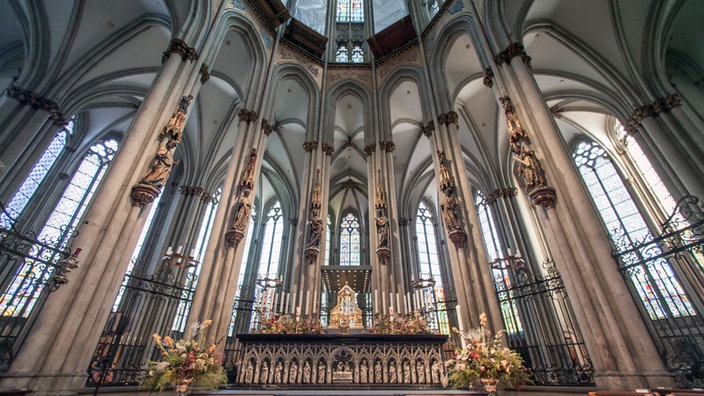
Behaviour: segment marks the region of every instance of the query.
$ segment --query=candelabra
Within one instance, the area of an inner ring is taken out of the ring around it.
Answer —
[[[182,249],[182,245],[174,252],[170,246],[166,252],[162,259],[162,262],[170,266],[184,268],[194,267],[199,263],[198,258],[199,258],[194,249],[192,250],[191,255],[186,255],[181,253]]]
[[[509,250],[507,256],[503,257],[499,257],[493,258],[489,263],[493,269],[500,270],[516,269],[521,268],[525,265],[525,262],[518,251],[515,255]]]

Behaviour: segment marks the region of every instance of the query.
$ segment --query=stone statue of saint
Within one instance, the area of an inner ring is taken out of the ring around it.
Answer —
[[[144,184],[148,184],[161,189],[166,182],[172,169],[178,162],[173,159],[174,151],[178,141],[170,139],[168,139],[160,145],[151,164],[149,171],[140,182]]]
[[[375,364],[374,372],[375,380],[376,383],[383,383],[382,370],[381,362],[377,360]]]
[[[360,380],[359,378],[360,383],[367,383],[368,379],[368,369],[366,361],[363,361],[360,365]]]
[[[245,188],[239,198],[235,206],[233,214],[233,219],[231,227],[240,231],[242,231],[245,229],[249,222],[251,211],[252,204],[250,198],[251,191],[247,188]]]
[[[441,206],[443,213],[443,217],[446,223],[449,230],[453,231],[462,229],[462,225],[460,220],[460,216],[458,212],[458,203],[457,199],[454,194],[446,195],[445,202]]]
[[[397,379],[397,370],[395,361],[390,363],[389,372],[389,383],[396,383]]]
[[[528,189],[533,189],[533,188],[546,185],[545,173],[540,162],[535,155],[534,150],[527,150],[521,146],[520,154],[514,154],[514,158],[519,162],[518,168],[518,172],[523,175],[525,181]]]
[[[275,383],[279,384],[282,383],[282,374],[283,366],[281,362],[277,362],[275,367],[274,382]]]
[[[266,361],[262,363],[261,374],[260,379],[260,383],[268,383],[269,366],[267,361],[266,363]]]
[[[389,247],[389,224],[388,217],[385,216],[382,209],[380,207],[377,211],[376,222],[378,241],[378,247]]]
[[[318,383],[325,383],[326,379],[325,377],[326,375],[326,367],[324,362],[320,361],[318,365],[318,370],[317,374],[318,378]]]
[[[308,361],[306,360],[304,364],[303,371],[303,383],[310,383],[311,379],[311,367]]]
[[[404,379],[404,383],[411,383],[411,366],[409,362],[410,361],[405,361],[403,367]]]
[[[313,247],[317,247],[320,245],[320,241],[323,230],[323,222],[321,218],[315,213],[313,213],[309,222],[309,234],[307,246],[308,248]]]
[[[418,361],[416,365],[417,377],[417,383],[425,383],[425,369],[424,364],[420,361]]]
[[[298,366],[297,362],[292,362],[289,369],[289,383],[293,384],[297,382]]]

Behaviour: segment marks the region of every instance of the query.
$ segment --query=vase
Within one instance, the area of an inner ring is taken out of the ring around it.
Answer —
[[[493,395],[496,391],[499,380],[497,379],[490,378],[488,379],[480,379],[480,380],[483,385],[485,390],[489,395]]]
[[[180,396],[184,396],[187,391],[188,387],[192,381],[190,380],[182,380],[176,385],[177,395]]]

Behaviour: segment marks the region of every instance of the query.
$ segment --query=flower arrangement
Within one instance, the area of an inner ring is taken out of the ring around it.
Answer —
[[[260,327],[260,332],[264,334],[323,334],[323,330],[322,325],[317,317],[308,316],[308,317],[295,316],[288,314],[283,315],[278,315],[262,316]]]
[[[147,375],[141,385],[151,390],[163,390],[169,386],[180,387],[191,385],[213,389],[217,389],[219,385],[227,383],[227,376],[221,364],[221,357],[215,354],[216,345],[212,344],[208,346],[202,331],[212,323],[209,319],[202,323],[196,322],[190,326],[183,339],[176,341],[169,336],[161,337],[158,333],[154,333],[153,337],[162,355],[162,361],[149,361]]]
[[[428,334],[431,332],[428,324],[425,318],[416,312],[406,315],[399,315],[392,318],[385,315],[376,315],[374,319],[374,323],[372,327],[368,332],[372,334]]]
[[[480,328],[460,333],[456,328],[452,329],[463,338],[463,348],[457,349],[454,358],[447,361],[447,365],[449,373],[449,379],[455,388],[466,388],[472,386],[477,379],[487,380],[489,379],[502,380],[511,386],[529,382],[528,370],[523,366],[523,358],[515,351],[502,345],[503,330],[492,337],[490,332],[486,328],[487,317],[485,313],[480,314]]]

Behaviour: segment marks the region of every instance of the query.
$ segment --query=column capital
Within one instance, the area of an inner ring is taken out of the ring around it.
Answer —
[[[395,144],[391,141],[381,141],[380,144],[380,148],[385,151],[388,152],[393,152],[395,149]]]
[[[308,152],[312,152],[312,151],[317,149],[318,145],[318,141],[314,140],[310,140],[312,141],[305,141],[303,145],[305,151]]]
[[[421,132],[428,138],[430,138],[431,137],[434,130],[434,121],[432,120],[430,120],[426,125],[421,128]]]
[[[204,62],[201,66],[199,73],[201,76],[200,78],[201,84],[204,84],[209,80],[210,76],[209,72],[208,67]]]
[[[370,143],[372,144],[369,144],[364,147],[364,151],[367,156],[371,156],[375,150],[376,148],[376,144],[374,143]]]
[[[334,152],[334,147],[325,143],[322,143],[321,146],[322,151],[328,156],[331,157]]]
[[[167,50],[162,53],[162,63],[169,59],[170,55],[173,53],[180,55],[183,61],[192,61],[198,58],[198,53],[194,48],[190,47],[181,39],[176,38],[172,39]]]
[[[18,86],[13,84],[7,91],[8,96],[16,100],[21,104],[25,106],[29,106],[33,109],[48,112],[53,124],[60,128],[65,126],[69,123],[63,112],[61,112],[58,105],[55,101],[51,100],[29,90],[24,89]]]
[[[493,71],[491,67],[487,67],[484,71],[484,75],[483,84],[488,87],[491,88],[493,87],[493,81],[494,75]]]
[[[675,107],[681,105],[681,98],[676,92],[667,96],[655,100],[651,103],[635,108],[631,116],[624,127],[624,128],[629,136],[633,135],[641,125],[641,121],[647,118],[651,117],[655,118],[661,114],[667,113]]]
[[[454,111],[449,111],[449,112],[441,114],[438,116],[438,120],[439,124],[449,126],[449,124],[453,123],[457,127],[459,128],[458,118],[458,114]]]
[[[268,138],[273,131],[274,129],[274,126],[269,123],[268,120],[264,119],[262,119],[261,126],[264,133]]]
[[[507,199],[517,196],[517,189],[514,187],[504,187],[502,188],[498,188],[492,191],[486,198],[486,203],[490,205],[494,204],[498,198],[502,198]]]
[[[527,55],[523,46],[523,45],[517,42],[515,42],[510,44],[502,51],[498,53],[495,57],[495,61],[499,66],[505,63],[509,64],[514,57],[520,56],[523,62],[527,67],[531,68],[531,57]]]
[[[241,108],[238,113],[239,118],[239,122],[244,121],[248,124],[257,120],[258,115],[255,111],[251,111],[244,108]]]

